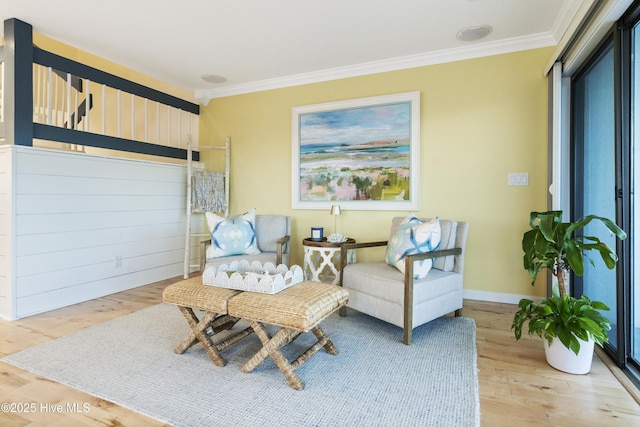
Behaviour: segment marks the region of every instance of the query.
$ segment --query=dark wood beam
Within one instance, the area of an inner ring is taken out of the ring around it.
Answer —
[[[17,19],[13,18],[4,21],[4,85],[5,109],[4,113],[5,119],[5,141],[10,144],[32,146],[33,142],[33,88],[32,84],[33,76],[33,45],[32,26]]]

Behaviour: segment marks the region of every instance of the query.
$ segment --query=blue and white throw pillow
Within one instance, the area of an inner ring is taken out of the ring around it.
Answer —
[[[211,245],[207,250],[207,258],[215,258],[234,255],[252,255],[261,253],[257,246],[255,228],[255,223],[256,209],[252,210],[234,218],[226,219],[211,212],[205,213],[209,230],[211,234]]]
[[[438,217],[424,222],[413,215],[408,215],[394,231],[388,242],[386,256],[386,262],[390,265],[396,267],[400,272],[405,273],[405,256],[410,255],[429,252],[438,249],[441,238],[441,229]],[[426,259],[414,263],[414,279],[421,279],[426,277],[433,264],[433,259]]]

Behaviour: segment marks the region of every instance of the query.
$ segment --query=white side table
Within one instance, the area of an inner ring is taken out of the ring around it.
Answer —
[[[303,271],[306,280],[336,284],[339,282],[340,267],[340,258],[341,246],[346,243],[355,243],[354,239],[348,238],[345,242],[337,243],[328,242],[325,237],[322,242],[316,241],[307,238],[302,240],[304,251],[304,264]],[[355,263],[355,250],[350,250],[347,255],[347,263]]]

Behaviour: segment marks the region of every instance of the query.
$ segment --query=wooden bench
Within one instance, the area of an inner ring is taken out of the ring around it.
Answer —
[[[349,294],[346,290],[339,286],[320,282],[305,281],[272,295],[250,292],[242,292],[230,298],[227,304],[227,311],[230,317],[246,319],[262,343],[262,348],[240,368],[244,372],[251,372],[270,356],[284,375],[291,387],[297,390],[303,389],[304,385],[295,370],[308,360],[322,347],[331,355],[337,354],[338,350],[320,327],[320,322],[347,303]],[[280,350],[303,333],[311,331],[318,340],[291,363]],[[263,324],[275,325],[281,327],[272,338]]]
[[[163,290],[163,300],[167,303],[177,305],[191,328],[190,332],[174,350],[176,354],[181,354],[198,342],[202,344],[213,363],[217,366],[224,366],[226,361],[219,352],[229,347],[253,332],[252,328],[246,328],[214,345],[212,337],[219,333],[232,328],[240,319],[227,315],[227,304],[231,298],[241,293],[240,291],[203,285],[201,275],[172,284]],[[193,309],[201,310],[205,312],[199,320]]]

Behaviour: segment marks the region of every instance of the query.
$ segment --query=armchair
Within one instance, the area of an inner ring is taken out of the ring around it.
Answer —
[[[213,258],[207,255],[207,250],[211,244],[211,238],[200,243],[200,271],[204,272],[205,268],[210,267],[217,267],[222,264],[228,264],[235,260],[245,259],[250,262],[258,261],[262,264],[270,262],[276,265],[283,264],[289,266],[290,260],[290,251],[289,246],[291,227],[291,217],[283,215],[255,215],[255,230],[258,250],[262,251],[258,254],[252,255],[236,255]]]
[[[440,219],[441,239],[438,250],[430,252],[405,256],[404,274],[384,261],[361,262],[346,264],[347,251],[357,249],[386,246],[388,241],[343,244],[341,248],[341,262],[340,285],[349,290],[350,297],[346,306],[404,329],[403,342],[408,345],[412,342],[412,332],[414,328],[451,312],[458,316],[463,305],[463,272],[465,248],[469,222]],[[429,258],[434,258],[433,266],[424,279],[414,279],[414,262]],[[391,237],[404,218],[397,217],[392,220]],[[341,317],[347,315],[344,306],[340,312]]]

